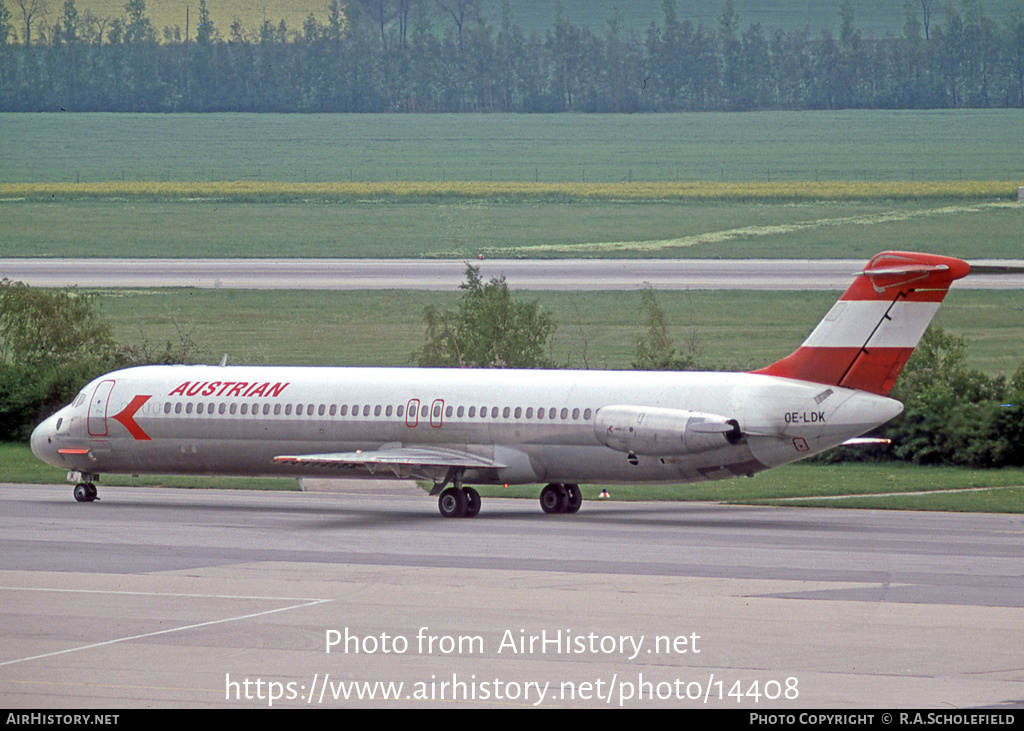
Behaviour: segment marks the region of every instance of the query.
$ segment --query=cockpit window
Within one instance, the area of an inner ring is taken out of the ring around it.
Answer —
[[[73,403],[73,407],[77,407],[81,405],[85,401],[86,397],[86,393],[83,389],[78,395]]]

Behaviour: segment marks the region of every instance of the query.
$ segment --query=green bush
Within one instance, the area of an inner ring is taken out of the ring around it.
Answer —
[[[944,464],[977,467],[995,467],[1024,464],[1024,365],[1010,382],[1003,376],[992,377],[966,367],[966,344],[962,338],[948,334],[939,327],[927,332],[906,366],[891,395],[905,404],[904,413],[885,430],[886,436],[893,440],[892,456],[919,464]]]

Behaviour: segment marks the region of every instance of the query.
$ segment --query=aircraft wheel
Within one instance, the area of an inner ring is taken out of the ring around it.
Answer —
[[[466,493],[462,489],[450,487],[441,492],[438,501],[439,510],[442,516],[448,518],[462,517],[466,514],[468,501]]]
[[[77,502],[91,502],[96,499],[97,493],[95,486],[89,483],[80,483],[75,486],[73,493]]]
[[[574,484],[567,484],[565,487],[568,494],[568,499],[565,512],[571,514],[577,513],[582,504],[582,493],[578,485]]]
[[[481,506],[481,499],[479,493],[473,488],[462,488],[466,498],[466,509],[462,517],[473,518],[479,513]]]
[[[565,513],[569,500],[569,495],[564,485],[558,484],[549,484],[541,491],[540,498],[541,509],[546,513],[550,514]]]

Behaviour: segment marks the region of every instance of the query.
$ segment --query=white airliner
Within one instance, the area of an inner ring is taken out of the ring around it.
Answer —
[[[95,482],[102,473],[415,478],[432,482],[442,516],[474,517],[480,509],[480,495],[470,484],[548,483],[539,496],[544,512],[575,513],[581,505],[580,483],[694,482],[743,476],[802,459],[857,437],[901,414],[902,404],[886,396],[954,280],[970,272],[967,262],[942,256],[890,251],[874,257],[796,352],[761,370],[747,373],[462,369],[205,366],[144,366],[112,372],[89,383],[73,402],[40,424],[31,436],[32,451],[44,462],[67,469],[77,501],[96,500]]]

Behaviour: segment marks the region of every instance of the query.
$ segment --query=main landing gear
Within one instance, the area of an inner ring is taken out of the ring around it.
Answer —
[[[552,483],[543,488],[540,495],[540,504],[543,511],[550,514],[572,514],[578,512],[582,503],[582,494],[578,485],[572,484]]]
[[[465,517],[469,518],[474,517],[480,512],[481,500],[479,493],[474,488],[453,486],[441,491],[438,502],[439,510],[442,516],[448,518]]]
[[[481,505],[481,499],[478,491],[469,487],[463,487],[462,482],[464,471],[456,468],[450,468],[443,481],[435,483],[435,487],[431,494],[437,494],[440,489],[438,501],[439,512],[446,518],[474,517],[479,513]],[[450,481],[452,486],[441,490]]]
[[[450,480],[452,484],[440,491],[438,498],[439,513],[446,518],[473,518],[480,512],[481,500],[478,491],[470,487],[462,487],[462,471],[453,470],[447,475],[444,482],[436,485],[435,489],[439,489]],[[552,483],[543,488],[540,495],[541,510],[549,514],[572,514],[578,512],[582,503],[582,492],[577,484]]]

